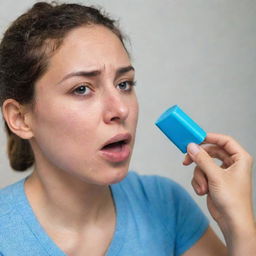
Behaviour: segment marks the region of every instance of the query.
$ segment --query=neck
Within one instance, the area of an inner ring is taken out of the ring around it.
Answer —
[[[105,220],[113,214],[114,207],[109,186],[102,186],[93,184],[89,184],[79,179],[64,172],[58,175],[58,172],[44,170],[43,175],[41,171],[36,168],[35,169],[31,176],[26,180],[25,189],[28,199],[36,215],[40,221],[49,225],[78,231],[91,224],[98,224],[103,220]]]

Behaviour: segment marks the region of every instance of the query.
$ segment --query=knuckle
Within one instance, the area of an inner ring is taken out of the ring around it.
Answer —
[[[247,160],[250,165],[252,165],[254,161],[253,157],[249,154],[247,152]]]
[[[191,180],[191,184],[194,189],[196,189],[197,184],[196,183],[195,179],[194,178]]]
[[[242,151],[241,157],[242,155],[243,159],[247,161],[247,162],[251,162],[253,159],[253,158],[248,152],[244,151],[243,153]]]
[[[229,135],[225,135],[226,139],[229,141],[233,141],[235,139],[233,137]]]
[[[198,189],[198,185],[194,178],[191,180],[191,184],[194,190],[197,195],[200,195]]]

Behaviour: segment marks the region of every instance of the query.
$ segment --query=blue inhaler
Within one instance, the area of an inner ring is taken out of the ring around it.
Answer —
[[[198,144],[202,143],[205,139],[206,135],[207,135],[205,131],[197,124],[184,112],[176,105],[166,110],[158,119],[155,123],[158,127],[177,147],[184,153],[186,153],[188,144],[192,142]]]

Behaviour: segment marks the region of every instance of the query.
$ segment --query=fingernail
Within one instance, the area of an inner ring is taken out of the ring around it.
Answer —
[[[192,154],[192,155],[196,155],[200,150],[200,148],[197,144],[193,143],[190,143],[187,148],[188,152]]]

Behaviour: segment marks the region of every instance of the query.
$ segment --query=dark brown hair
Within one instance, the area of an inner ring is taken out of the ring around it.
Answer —
[[[98,8],[76,4],[58,4],[54,2],[50,4],[45,2],[38,2],[29,10],[14,21],[6,31],[0,45],[0,105],[1,107],[6,99],[14,99],[21,104],[31,104],[33,107],[34,99],[34,88],[35,82],[46,72],[48,60],[54,52],[61,44],[63,40],[69,31],[80,26],[97,24],[105,26],[118,36],[125,48],[124,41],[124,37],[118,27],[117,22],[110,18]],[[6,122],[4,123],[8,138],[8,154],[11,167],[15,170],[20,171],[24,171],[34,164],[34,156],[29,141],[21,138],[11,132]]]

